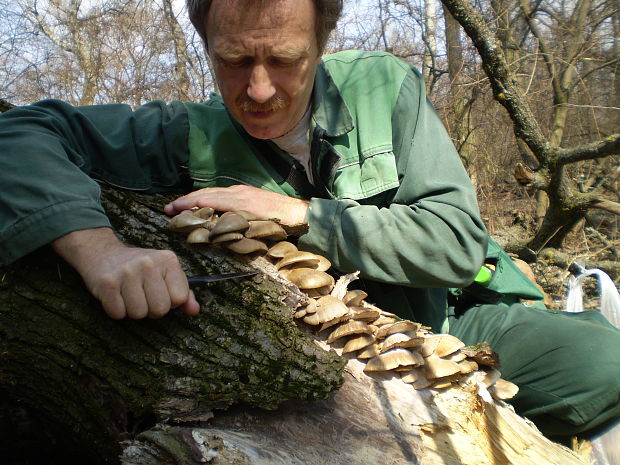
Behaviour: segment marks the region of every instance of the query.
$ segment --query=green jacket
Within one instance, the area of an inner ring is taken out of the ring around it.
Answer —
[[[0,255],[8,263],[72,230],[110,225],[99,203],[99,188],[90,176],[114,185],[144,191],[189,190],[193,180],[195,186],[224,186],[243,183],[298,197],[311,198],[308,216],[309,232],[300,238],[300,247],[326,255],[340,272],[362,270],[361,284],[379,306],[445,331],[448,287],[462,287],[472,281],[484,258],[487,235],[479,216],[474,191],[443,125],[425,95],[423,80],[413,68],[388,54],[347,51],[325,56],[315,79],[312,113],[313,138],[311,158],[316,186],[293,181],[303,179],[300,166],[271,143],[252,139],[232,120],[217,95],[204,104],[152,102],[133,111],[123,104],[75,108],[58,101],[47,101],[13,110],[0,117],[0,184]]]

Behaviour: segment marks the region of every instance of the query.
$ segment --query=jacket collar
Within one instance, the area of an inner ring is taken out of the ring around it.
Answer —
[[[350,132],[354,127],[350,113],[332,78],[323,63],[318,65],[315,77],[312,100],[313,108],[312,118],[315,124],[319,126],[325,130],[325,134],[330,137],[336,137]]]

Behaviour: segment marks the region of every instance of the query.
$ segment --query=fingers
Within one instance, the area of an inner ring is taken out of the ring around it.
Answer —
[[[185,210],[195,207],[209,207],[221,209],[211,205],[222,203],[218,199],[225,197],[225,188],[203,188],[178,198],[164,207],[165,214],[172,215],[177,214],[184,210]]]
[[[127,317],[132,319],[153,318],[161,318],[173,308],[181,306],[186,313],[193,315],[198,314],[199,306],[193,294],[189,289],[186,276],[182,270],[176,256],[170,251],[125,248],[124,256],[120,260],[112,254],[103,265],[104,271],[99,275],[97,268],[89,275],[87,285],[91,282],[93,294],[101,301],[105,311],[111,318],[120,319]]]
[[[278,218],[285,224],[293,225],[303,223],[308,209],[308,201],[290,197],[251,186],[243,185],[236,185],[224,188],[206,188],[198,190],[177,199],[163,208],[168,215],[173,215],[194,207],[210,207],[219,211],[225,211],[246,210],[263,219]]]
[[[194,315],[199,312],[199,304],[189,289],[186,277],[175,254],[171,251],[135,248],[131,248],[121,243],[110,228],[95,228],[72,232],[58,239],[52,244],[55,250],[79,272],[90,292],[101,302],[105,312],[113,319],[121,319],[126,317],[137,319],[148,317],[157,318],[164,316],[172,308],[180,307],[187,314]]]
[[[200,307],[192,291],[190,291],[189,299],[178,308],[188,315],[193,316],[197,315],[200,311]]]
[[[173,215],[185,210],[195,207],[210,207],[216,210],[221,211],[247,210],[259,215],[265,198],[270,199],[274,196],[282,197],[281,195],[251,186],[243,185],[233,185],[233,186],[222,188],[217,187],[200,189],[177,199],[164,207],[164,211],[169,215]]]

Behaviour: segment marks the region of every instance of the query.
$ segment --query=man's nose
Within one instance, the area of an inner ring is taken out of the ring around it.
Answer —
[[[276,90],[268,71],[264,65],[255,65],[252,70],[247,91],[248,96],[257,103],[262,103],[266,102],[274,96],[276,92]]]

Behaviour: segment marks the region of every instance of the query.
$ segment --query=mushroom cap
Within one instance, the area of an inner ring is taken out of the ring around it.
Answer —
[[[496,399],[500,400],[504,400],[509,399],[515,396],[519,392],[519,387],[515,384],[501,378],[499,378],[494,385],[489,388],[489,393]]]
[[[328,285],[313,289],[305,289],[304,291],[309,297],[318,298],[330,294],[333,288],[333,284]]]
[[[349,336],[355,334],[364,334],[371,335],[372,331],[369,326],[365,323],[361,321],[353,320],[349,320],[336,328],[330,335],[327,340],[327,343],[330,344],[338,339],[342,337]]]
[[[425,367],[427,378],[432,379],[441,378],[459,373],[460,373],[461,368],[458,363],[448,360],[442,359],[434,354],[432,354],[425,359]]]
[[[202,227],[195,229],[191,231],[187,237],[187,243],[208,243],[209,241],[210,231]]]
[[[216,224],[211,231],[212,237],[233,232],[242,232],[246,230],[249,226],[249,222],[242,216],[236,213],[232,212],[226,212],[219,218]]]
[[[259,220],[260,218],[254,214],[244,210],[235,210],[234,213],[241,216],[247,220],[248,221],[250,221]]]
[[[406,383],[415,383],[413,382],[423,379],[427,379],[423,367],[412,367],[405,371],[401,372],[401,380]]]
[[[381,326],[377,332],[377,337],[381,338],[397,332],[413,332],[417,331],[420,327],[420,323],[415,323],[408,320],[402,320],[394,323]]]
[[[319,332],[323,331],[326,329],[344,321],[350,320],[351,316],[350,312],[345,315],[333,319],[325,322],[322,325],[319,329]]]
[[[461,369],[460,372],[462,374],[467,374],[472,372],[478,369],[478,365],[475,361],[466,359],[465,360],[459,361],[457,362]]]
[[[361,320],[365,320],[372,321],[377,319],[380,315],[378,311],[374,309],[368,309],[363,307],[349,306],[352,312],[352,319]]]
[[[267,255],[273,258],[281,258],[288,253],[298,251],[297,247],[293,244],[289,242],[285,241],[281,241],[272,246],[268,251]]]
[[[381,347],[381,352],[385,352],[393,348],[397,348],[399,347],[404,348],[415,347],[421,345],[423,341],[423,338],[415,336],[411,336],[403,333],[395,333],[390,335],[382,342]]]
[[[347,315],[349,311],[342,301],[332,296],[328,295],[320,298],[317,300],[318,306],[317,311],[313,314],[305,316],[303,321],[309,324],[316,325]]]
[[[301,307],[297,310],[295,314],[295,318],[301,318],[304,316],[314,314],[318,308],[318,304],[316,300],[317,299],[310,298],[307,304]]]
[[[207,220],[195,216],[191,210],[185,210],[180,213],[172,218],[171,219],[168,224],[168,228],[174,231],[185,232],[189,232],[205,223]]]
[[[373,343],[375,339],[372,335],[366,334],[359,334],[347,341],[342,351],[343,354],[359,350],[369,346]]]
[[[305,309],[308,314],[315,313],[318,308],[318,304],[316,300],[311,298],[312,299],[309,299],[308,303],[305,307]]]
[[[326,286],[333,285],[333,277],[326,273],[315,269],[305,268],[296,268],[287,273],[287,279],[298,287],[303,290],[320,288]]]
[[[440,334],[439,337],[439,342],[434,351],[434,354],[440,357],[444,357],[451,354],[464,347],[465,345],[461,340],[449,334]]]
[[[319,259],[319,261],[316,269],[320,271],[326,271],[330,269],[332,265],[330,261],[325,257],[320,255],[316,255]]]
[[[313,313],[311,314],[307,314],[303,317],[303,321],[307,324],[316,326],[320,324],[320,317],[317,313]]]
[[[424,363],[422,357],[418,354],[402,348],[397,348],[377,355],[369,360],[364,369],[365,372],[378,371],[387,371],[392,370],[400,366],[418,366]]]
[[[267,252],[268,249],[265,243],[261,241],[244,237],[237,241],[226,244],[226,248],[238,254],[249,254],[255,252]]]
[[[199,218],[205,219],[206,220],[210,220],[214,213],[214,209],[210,207],[202,207],[204,208],[199,208],[193,211],[193,215]]]
[[[318,256],[310,252],[297,250],[299,251],[290,252],[284,255],[281,260],[277,263],[276,267],[279,271],[282,268],[303,262],[308,262],[304,263],[304,267],[311,268],[316,268],[320,260]]]
[[[218,235],[214,237],[212,230],[210,236],[212,244],[224,243],[225,242],[236,241],[244,238],[243,234],[239,232],[231,232]]]
[[[423,343],[418,350],[423,357],[427,357],[433,354],[439,342],[440,335],[431,334],[433,335],[426,336]]]
[[[347,292],[342,300],[346,305],[351,306],[359,306],[362,300],[369,296],[364,290],[351,290],[347,291]]]
[[[380,346],[378,343],[374,343],[370,345],[369,345],[358,353],[357,356],[358,359],[368,359],[376,356],[380,354]]]
[[[445,377],[433,379],[430,386],[434,389],[444,389],[450,387],[453,383],[458,381],[462,378],[460,373],[455,374],[451,375]]]
[[[214,228],[217,223],[216,221],[211,220],[207,220],[202,226],[202,227],[207,229],[210,231]]]
[[[390,324],[395,323],[397,320],[394,318],[388,316],[382,315],[380,315],[377,319],[372,322],[372,324],[379,327]]]
[[[453,361],[458,362],[464,361],[467,357],[464,353],[459,350],[447,356],[443,357],[442,358]]]
[[[253,220],[249,222],[249,227],[245,233],[245,237],[250,238],[256,238],[267,239],[277,241],[281,241],[287,237],[287,233],[278,223],[268,220]]]
[[[296,311],[294,314],[294,318],[298,319],[303,317],[306,316],[307,312],[305,308],[301,308],[301,309]]]

